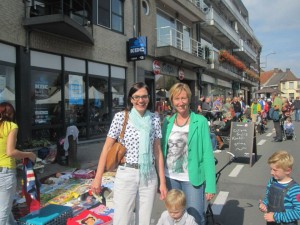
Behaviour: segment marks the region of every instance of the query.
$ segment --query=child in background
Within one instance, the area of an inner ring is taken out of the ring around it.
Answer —
[[[287,136],[292,135],[294,133],[294,129],[295,129],[293,124],[292,121],[291,117],[289,115],[286,119],[285,123],[284,124],[284,129]]]
[[[186,208],[186,199],[184,194],[182,190],[173,189],[168,192],[166,197],[165,200],[165,205],[167,210],[163,212],[159,220],[158,221],[157,225],[177,225],[175,224],[182,225],[198,225],[195,221],[194,217],[193,217],[187,213]]]
[[[268,163],[271,169],[272,178],[269,180],[266,191],[266,196],[263,201],[261,199],[259,203],[259,208],[264,214],[264,218],[267,222],[267,225],[285,224],[296,225],[298,220],[300,219],[300,185],[291,178],[291,174],[294,160],[292,156],[288,152],[284,151],[277,151],[268,159]]]

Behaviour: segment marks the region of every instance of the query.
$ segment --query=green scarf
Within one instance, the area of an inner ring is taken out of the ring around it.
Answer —
[[[147,181],[151,178],[150,174],[152,167],[152,162],[153,158],[152,147],[150,141],[150,137],[152,130],[152,125],[151,114],[149,110],[146,110],[146,111],[142,117],[139,112],[133,107],[130,112],[129,116],[129,120],[138,132],[139,134],[139,169],[141,182],[145,183],[147,186],[148,182]]]

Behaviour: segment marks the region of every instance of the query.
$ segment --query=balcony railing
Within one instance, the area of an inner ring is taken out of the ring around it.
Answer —
[[[91,6],[84,0],[76,0],[68,1],[64,0],[56,1],[42,1],[44,2],[36,1],[34,0],[32,3],[27,5],[26,8],[25,17],[28,18],[42,16],[52,15],[57,14],[69,16],[72,20],[83,26],[89,25],[92,15],[91,16],[92,11]]]
[[[240,39],[240,48],[244,49],[242,50],[245,51],[255,62],[256,58],[257,55],[244,40]]]
[[[38,0],[33,0],[31,1],[26,1],[25,10],[25,17],[23,21],[23,25],[28,28],[32,30],[36,30],[44,32],[50,33],[64,37],[70,38],[81,42],[94,44],[93,34],[93,30],[91,21],[92,17],[92,10],[91,5],[87,2],[91,0],[71,0],[73,1],[65,0]]]
[[[165,26],[167,27],[163,27],[157,28],[157,47],[168,46],[172,46],[176,48],[194,55],[203,59],[208,59],[210,50],[209,46],[201,44],[200,42],[193,39],[188,36],[190,35],[185,35],[184,33],[177,30],[169,26]]]
[[[228,35],[233,38],[236,44],[239,45],[239,41],[240,37],[239,36],[233,28],[227,23],[225,21],[213,8],[210,8],[210,9],[207,15],[206,14],[206,19],[209,25],[214,25],[215,23],[219,25],[219,29],[223,29],[223,32],[227,37]]]
[[[224,0],[223,2],[232,13],[233,13],[240,23],[249,34],[250,36],[254,38],[254,34],[252,29],[243,17],[239,12],[232,2],[230,1],[232,0]]]
[[[208,12],[209,7],[205,4],[203,0],[187,0],[189,1],[193,4],[199,9],[203,12],[206,13]]]

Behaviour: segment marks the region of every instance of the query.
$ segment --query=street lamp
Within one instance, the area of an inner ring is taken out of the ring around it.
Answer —
[[[266,68],[267,66],[267,58],[269,55],[276,54],[276,52],[272,52],[270,53],[265,56],[265,63],[264,61],[265,66],[263,67],[260,68]]]

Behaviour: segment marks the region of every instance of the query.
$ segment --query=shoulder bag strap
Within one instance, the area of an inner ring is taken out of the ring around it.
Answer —
[[[126,127],[129,115],[128,117],[128,112],[129,111],[125,110],[125,115],[123,124],[121,133],[120,134],[119,138],[122,139],[123,139]]]

